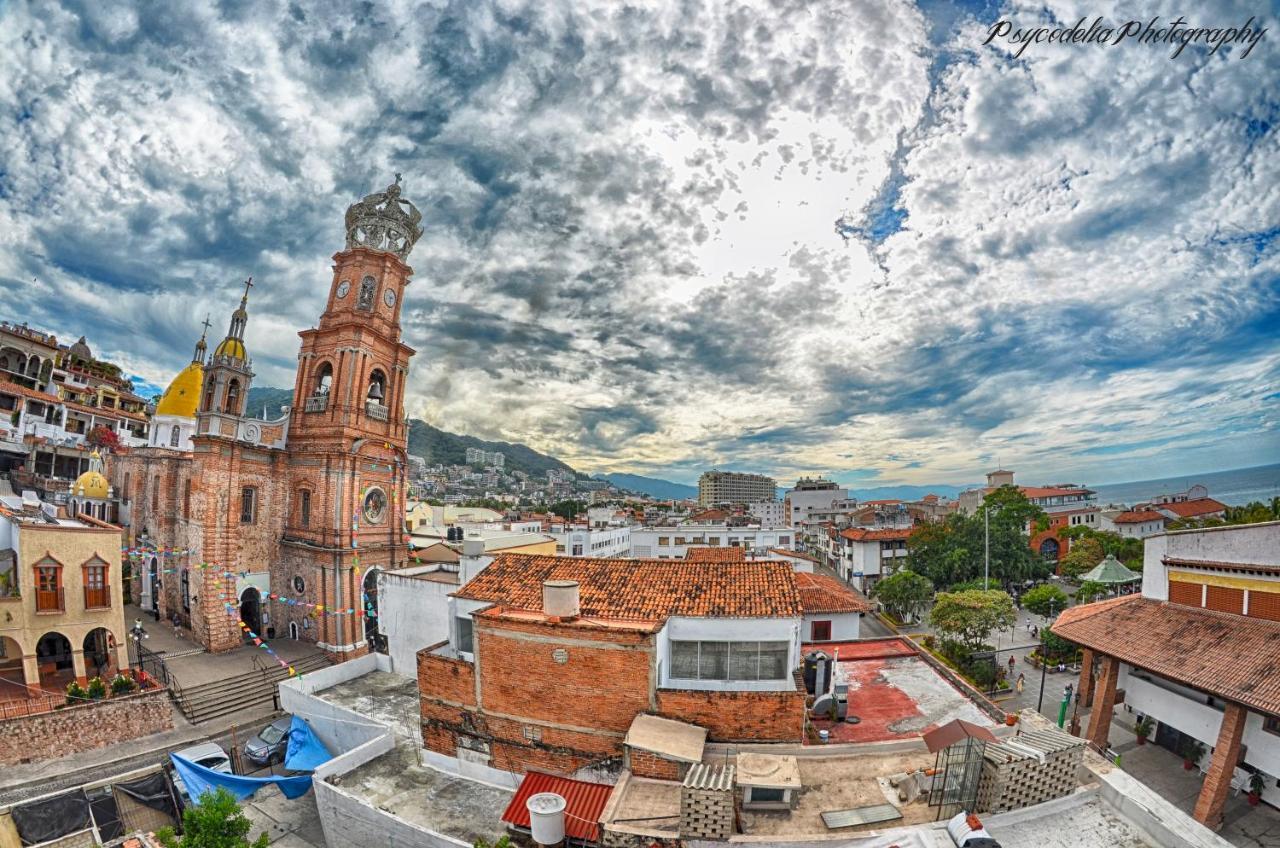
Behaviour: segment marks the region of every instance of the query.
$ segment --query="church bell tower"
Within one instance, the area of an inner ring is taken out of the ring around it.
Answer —
[[[423,231],[419,209],[402,197],[399,174],[392,185],[351,205],[345,215],[346,247],[334,256],[333,274],[318,327],[300,332],[301,343],[288,436],[293,491],[284,540],[286,554],[271,582],[304,603],[285,606],[284,613],[310,607],[312,615],[296,623],[304,630],[315,629],[315,642],[335,656],[346,657],[364,653],[376,638],[376,569],[401,565],[407,556],[403,526],[407,435],[404,398],[412,349],[401,341],[400,317],[404,294],[413,272],[405,260]],[[326,612],[314,614],[317,605]]]

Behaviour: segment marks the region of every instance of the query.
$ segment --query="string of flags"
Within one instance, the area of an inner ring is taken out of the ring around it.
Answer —
[[[236,619],[241,630],[252,641],[255,646],[264,650],[283,668],[287,670],[289,677],[301,677],[294,668],[276,654],[265,639],[251,629],[241,618],[235,605],[228,602],[225,605],[229,616]]]

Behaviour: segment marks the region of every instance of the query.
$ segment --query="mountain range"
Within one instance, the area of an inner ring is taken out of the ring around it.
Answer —
[[[466,450],[472,448],[503,452],[505,459],[505,469],[525,472],[534,477],[544,477],[549,470],[558,470],[577,475],[576,471],[565,463],[555,458],[541,453],[523,444],[484,440],[474,437],[449,433],[417,419],[411,419],[408,440],[408,453],[422,458],[429,464],[466,465]],[[247,398],[247,409],[251,415],[260,415],[269,419],[279,417],[282,407],[292,404],[292,390],[272,387],[251,387]]]
[[[660,479],[624,473],[605,473],[594,475],[596,479],[606,480],[616,487],[648,495],[660,499],[696,499],[698,495],[698,487]]]

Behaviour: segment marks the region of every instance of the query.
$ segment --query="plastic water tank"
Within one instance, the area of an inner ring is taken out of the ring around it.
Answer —
[[[530,817],[530,827],[533,840],[542,845],[556,845],[564,840],[565,830],[564,822],[566,802],[563,797],[555,793],[537,793],[527,799],[526,804]]]

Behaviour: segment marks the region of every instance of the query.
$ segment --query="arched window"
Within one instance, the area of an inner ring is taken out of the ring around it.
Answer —
[[[240,386],[238,380],[232,379],[228,384],[223,411],[228,414],[239,414],[239,406]]]
[[[180,427],[176,425],[172,427],[169,442],[170,446],[175,448],[179,446],[180,438]]]
[[[63,607],[62,570],[61,564],[55,560],[47,557],[38,562],[35,567],[36,599],[36,612],[61,611]]]
[[[214,399],[216,383],[215,378],[211,377],[207,380],[203,405],[203,411],[214,411]]]
[[[82,566],[83,575],[84,605],[86,609],[107,608],[111,607],[110,586],[108,575],[109,564],[96,555]]]
[[[309,527],[311,514],[311,492],[306,489],[298,489],[298,522],[301,527]]]
[[[375,402],[381,405],[385,405],[385,397],[386,379],[384,373],[379,369],[375,369],[370,376],[370,380],[367,395],[367,400]]]
[[[333,378],[333,370],[332,366],[329,362],[325,362],[317,369],[315,383],[314,394],[319,395],[327,395],[331,390]]]
[[[27,376],[34,377],[38,377],[41,363],[40,358],[33,356],[28,360],[27,367]]]

